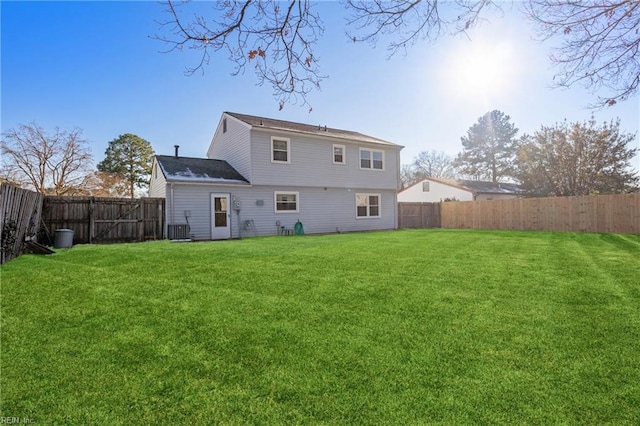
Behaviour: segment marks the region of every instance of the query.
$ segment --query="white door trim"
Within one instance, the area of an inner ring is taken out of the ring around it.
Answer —
[[[211,237],[213,240],[224,239],[231,239],[231,216],[230,193],[211,193],[210,197],[211,203],[210,202],[211,222]],[[218,206],[218,210],[216,212],[216,205]]]

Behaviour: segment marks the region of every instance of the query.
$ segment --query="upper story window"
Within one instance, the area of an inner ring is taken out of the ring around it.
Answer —
[[[346,164],[346,147],[343,145],[338,145],[334,144],[333,147],[333,163],[336,164]]]
[[[384,151],[378,150],[368,149],[364,149],[360,148],[360,168],[365,169],[384,170]]]
[[[429,192],[430,190],[430,182],[423,182],[422,185],[422,191],[425,192]]]
[[[226,133],[227,131],[227,120],[225,117],[223,120],[223,133]]]
[[[283,192],[277,191],[274,192],[275,204],[275,212],[278,213],[289,212],[294,213],[299,212],[299,192]]]
[[[288,138],[272,137],[271,140],[271,150],[272,152],[271,161],[275,163],[290,163],[290,141]]]

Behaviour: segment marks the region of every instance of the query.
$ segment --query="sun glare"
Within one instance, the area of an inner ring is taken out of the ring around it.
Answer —
[[[501,94],[509,88],[512,77],[512,72],[515,66],[513,59],[510,44],[503,42],[493,45],[470,42],[452,53],[451,59],[446,78],[451,89],[461,96],[468,97],[488,96]]]

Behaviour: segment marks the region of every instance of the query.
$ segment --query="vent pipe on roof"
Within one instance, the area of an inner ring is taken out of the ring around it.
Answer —
[[[179,146],[180,145],[174,145],[175,151],[175,158],[178,158]]]
[[[327,127],[325,124],[324,129],[325,133],[327,131]]]

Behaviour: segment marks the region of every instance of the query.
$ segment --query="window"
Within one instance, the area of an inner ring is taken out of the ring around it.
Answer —
[[[223,120],[223,133],[226,133],[227,131],[227,120],[225,117]]]
[[[422,187],[422,191],[425,192],[429,192],[430,190],[430,182],[423,182]]]
[[[290,163],[290,140],[286,138],[278,138],[272,137],[271,140],[272,158],[272,162],[281,163]]]
[[[333,148],[333,163],[336,164],[344,164],[346,163],[346,159],[345,154],[346,149],[344,145],[335,145],[334,143]]]
[[[294,213],[299,212],[298,200],[299,200],[299,192],[279,192],[274,192],[275,204],[275,213],[285,213],[289,212]]]
[[[356,218],[376,217],[380,217],[380,194],[356,194]]]
[[[360,168],[365,169],[384,170],[384,152],[382,151],[376,150],[360,149]]]

